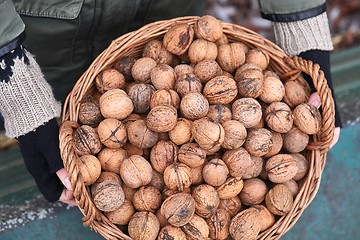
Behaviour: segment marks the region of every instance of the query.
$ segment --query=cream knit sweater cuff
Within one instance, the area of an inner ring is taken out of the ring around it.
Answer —
[[[273,27],[275,38],[276,44],[279,46],[291,57],[295,56],[299,54],[308,50],[316,49],[329,51],[333,49],[329,27],[326,12],[325,12],[315,17],[303,20],[291,22],[273,22]]]
[[[51,87],[46,81],[40,69],[33,56],[25,50],[24,51],[29,60],[29,64],[25,63],[23,58],[18,57],[14,59],[14,64],[12,68],[13,73],[9,81],[0,81],[0,109],[5,121],[6,136],[13,138],[23,135],[35,129],[55,117],[59,117],[61,110],[61,104],[55,100]],[[4,62],[0,62],[0,67],[5,68]]]

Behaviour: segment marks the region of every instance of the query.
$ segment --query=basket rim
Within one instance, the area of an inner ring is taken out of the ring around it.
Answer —
[[[322,132],[314,136],[313,144],[309,146],[306,152],[307,158],[310,162],[310,169],[297,196],[294,200],[293,207],[290,212],[277,220],[273,227],[260,233],[257,239],[278,239],[288,231],[296,222],[315,196],[320,185],[321,175],[325,165],[326,157],[334,131],[334,109],[332,96],[323,73],[318,65],[297,57],[289,58],[282,49],[274,43],[249,29],[232,23],[221,22],[225,34],[231,39],[238,39],[268,52],[270,56],[271,67],[277,72],[281,73],[281,79],[306,81],[301,76],[302,71],[311,76],[315,87],[319,93],[323,108]],[[139,29],[121,36],[113,41],[92,63],[75,84],[72,90],[67,97],[63,106],[62,119],[60,130],[60,150],[64,165],[68,171],[75,197],[84,216],[83,223],[107,238],[131,239],[107,219],[105,215],[95,208],[87,188],[84,185],[76,165],[77,157],[72,146],[72,133],[77,127],[79,104],[82,99],[90,90],[93,86],[96,75],[113,64],[120,56],[124,57],[134,43],[141,45],[146,40],[160,37],[175,23],[186,23],[192,25],[201,17],[198,16],[188,16],[154,22],[144,26]]]

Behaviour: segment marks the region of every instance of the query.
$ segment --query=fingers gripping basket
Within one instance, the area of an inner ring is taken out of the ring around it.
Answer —
[[[67,98],[63,108],[62,123],[60,131],[60,149],[64,164],[69,173],[75,197],[84,216],[83,221],[84,225],[89,227],[108,239],[132,239],[125,234],[100,211],[95,206],[88,188],[84,184],[76,163],[78,157],[75,153],[73,143],[73,133],[78,124],[79,103],[86,95],[93,90],[95,78],[100,72],[112,66],[116,60],[126,56],[140,57],[146,43],[154,39],[161,39],[170,27],[177,23],[185,23],[192,25],[197,21],[199,17],[184,17],[175,19],[151,23],[138,30],[122,36],[114,40],[108,48],[97,57],[88,69],[77,82]],[[290,212],[279,218],[273,226],[259,234],[257,239],[278,239],[293,226],[317,193],[322,173],[326,160],[326,155],[332,139],[334,128],[334,106],[330,91],[323,73],[317,64],[295,57],[291,59],[277,46],[254,32],[237,25],[222,22],[223,29],[230,42],[235,42],[239,41],[246,44],[250,48],[260,48],[270,56],[269,68],[280,76],[283,81],[297,81],[305,88],[309,87],[300,74],[304,72],[310,76],[320,96],[322,105],[322,124],[320,133],[313,136],[304,154],[310,164],[308,175],[303,180]]]

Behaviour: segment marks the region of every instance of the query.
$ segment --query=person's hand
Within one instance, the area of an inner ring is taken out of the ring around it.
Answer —
[[[72,205],[76,204],[73,198],[73,194],[70,182],[68,177],[68,173],[64,167],[60,156],[59,143],[59,131],[56,119],[53,119],[39,127],[34,131],[30,132],[25,135],[18,137],[23,158],[28,171],[33,177],[39,189],[45,198],[50,202],[61,201]]]
[[[57,171],[56,172],[57,176],[58,176],[62,183],[68,190],[72,190],[72,187],[69,179],[67,170],[64,168],[62,168]]]
[[[65,187],[59,199],[59,201],[67,204],[73,206],[78,206],[78,205],[74,198],[73,191],[66,188]]]
[[[72,189],[71,184],[69,180],[68,173],[65,168],[60,168],[56,173],[62,183],[65,187],[59,199],[59,201],[68,204],[72,206],[76,206],[78,205],[74,198]]]
[[[314,92],[310,97],[308,101],[308,103],[312,105],[317,108],[319,108],[321,106],[321,102],[319,94],[316,92]],[[338,142],[340,135],[341,128],[339,127],[335,127],[333,139],[330,145],[330,149]]]

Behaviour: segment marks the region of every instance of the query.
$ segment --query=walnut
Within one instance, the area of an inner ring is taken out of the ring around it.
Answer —
[[[244,147],[251,155],[256,156],[263,156],[268,153],[272,149],[273,143],[273,137],[271,133],[268,129],[264,128],[254,128],[249,130],[244,145]]]
[[[135,149],[138,154],[139,150],[149,148],[153,146],[158,141],[159,135],[158,133],[151,130],[147,127],[145,120],[136,120],[136,121],[129,123],[127,130],[128,138],[129,142],[139,149],[137,149],[132,148],[133,152]],[[132,147],[130,146],[125,144],[124,147]],[[129,149],[126,150],[129,152]]]
[[[242,123],[245,127],[245,128],[249,128],[253,127],[257,124],[258,124],[262,117],[262,111],[261,106],[258,101],[252,98],[242,98],[235,100],[232,105],[232,113],[233,119],[237,120]]]
[[[88,186],[96,182],[99,177],[101,173],[101,165],[99,159],[92,155],[84,155],[77,159],[76,163],[85,186]]]
[[[223,35],[217,40],[215,42],[217,46],[220,46],[224,44],[228,44],[229,42],[228,38],[225,34],[221,34]]]
[[[190,120],[194,120],[199,119],[206,116],[207,113],[209,108],[209,103],[205,97],[200,93],[192,92],[191,92],[187,94],[181,99],[180,106],[180,111],[184,117]]]
[[[270,59],[268,54],[259,48],[253,48],[248,51],[246,55],[246,63],[252,63],[257,65],[263,70],[264,70],[268,67]]]
[[[173,142],[178,145],[182,145],[191,142],[193,138],[192,139],[191,127],[192,123],[191,121],[186,119],[187,118],[179,118],[178,117],[177,122],[174,128],[168,132],[169,136],[169,139]]]
[[[293,196],[290,190],[283,184],[277,184],[271,189],[270,189],[265,198],[266,206],[270,212],[274,214],[275,215],[282,216],[288,213],[291,209],[293,205]]]
[[[202,173],[204,180],[206,183],[214,187],[217,187],[223,184],[226,180],[229,173],[229,171],[226,165],[221,159],[216,158],[209,161],[209,162],[204,165]]]
[[[173,59],[173,55],[168,51],[166,49],[161,41],[155,39],[150,41],[145,45],[145,46],[142,53],[142,57],[149,57],[153,59],[159,64],[165,64],[169,65],[172,63]]]
[[[221,199],[220,202],[218,210],[219,209],[223,209],[227,212],[228,212],[231,218],[233,218],[240,210],[242,206],[240,199],[238,196],[233,196],[235,197],[225,199]]]
[[[206,159],[206,151],[200,147],[197,143],[188,143],[181,145],[178,154],[178,159],[180,162],[185,164],[191,168],[195,168],[204,164]]]
[[[236,83],[233,79],[226,76],[219,76],[214,78],[213,78],[205,84],[205,85],[203,89],[203,95],[206,97],[210,104],[228,104],[232,102],[234,100],[238,93]]]
[[[125,184],[132,188],[137,188],[143,186],[144,186],[150,183],[152,176],[152,168],[149,162],[144,158],[138,155],[133,155],[126,159],[125,159],[121,165],[120,170],[120,175],[122,179]]]
[[[287,187],[288,187],[292,194],[294,198],[295,198],[299,191],[299,187],[296,181],[292,179],[290,181],[283,183],[281,184],[283,184]]]
[[[193,74],[194,72],[194,68],[187,64],[183,64],[185,63],[177,65],[174,68],[175,73],[177,77],[177,79],[181,77],[182,75],[189,74]]]
[[[90,154],[90,155],[94,155],[98,153],[101,150],[102,146],[99,136],[95,129],[90,126],[86,125],[83,125],[79,127],[74,131],[74,142],[75,152],[80,156]]]
[[[202,239],[208,239],[209,233],[209,228],[205,220],[201,217],[196,214],[194,214],[188,223],[181,227],[182,231],[186,233],[187,237],[187,239],[191,240]]]
[[[100,98],[99,101],[101,114],[106,118],[114,118],[120,120],[124,119],[129,116],[132,112],[134,108],[132,100],[129,97],[126,93],[126,92],[120,89],[114,89],[106,91]]]
[[[157,132],[167,132],[171,130],[176,126],[177,120],[177,111],[173,106],[169,105],[159,105],[151,109],[146,118],[146,124],[148,128],[152,131]]]
[[[151,82],[154,87],[158,90],[165,89],[174,89],[176,79],[176,75],[174,69],[170,66],[166,64],[160,64],[156,66],[156,67],[152,69],[151,74]]]
[[[96,127],[103,119],[103,117],[101,114],[100,109],[99,102],[95,100],[92,96],[86,96],[85,99],[80,102],[79,109],[79,122],[85,125],[88,125],[92,127]]]
[[[222,69],[225,71],[232,73],[242,65],[245,61],[245,54],[247,50],[247,48],[243,43],[237,42],[236,43],[224,44],[220,45],[218,48],[218,55],[217,60]]]
[[[293,124],[293,116],[290,107],[286,104],[282,102],[276,102],[272,103],[266,108],[265,113],[265,120],[268,126],[273,130],[280,133],[285,133],[289,131],[292,128]]]
[[[271,133],[273,137],[273,144],[271,150],[266,154],[263,156],[269,158],[279,153],[282,148],[283,144],[283,139],[281,134],[272,130],[271,129]]]
[[[259,233],[260,232],[261,224],[260,222],[261,220],[259,213],[255,208],[250,208],[242,211],[235,216],[231,221],[229,229],[230,234],[233,239],[240,240],[255,240]]]
[[[258,210],[260,217],[261,221],[260,222],[261,228],[260,226],[260,231],[263,231],[271,227],[275,222],[275,218],[273,214],[264,206],[262,205],[256,205],[252,207]]]
[[[101,167],[103,170],[113,172],[119,174],[120,172],[120,167],[124,159],[128,157],[127,151],[121,148],[114,149],[110,148],[104,148],[99,152],[98,156],[99,162],[100,160]]]
[[[114,67],[116,69],[121,73],[122,73],[127,81],[129,81],[133,80],[131,73],[131,70],[133,66],[137,59],[134,57],[130,56],[126,56],[122,58],[115,62]]]
[[[137,59],[132,68],[131,73],[135,82],[142,83],[149,83],[151,78],[151,72],[157,65],[156,61],[151,58],[147,57],[145,57]]]
[[[181,55],[185,53],[188,49],[193,40],[194,36],[194,31],[193,27],[189,25],[184,23],[185,24],[176,24],[171,27],[165,34],[163,38],[163,44],[168,51],[176,55]]]
[[[128,224],[131,218],[135,213],[135,209],[132,204],[130,200],[125,199],[122,205],[118,208],[113,211],[107,212],[103,212],[112,223],[120,225],[124,225]]]
[[[222,142],[223,144],[224,138],[224,130],[220,123],[218,123],[206,117],[202,118],[194,121],[192,125],[192,134],[194,138],[194,140],[198,143],[200,147],[207,151],[207,153],[214,153],[218,151],[221,147]]]
[[[134,107],[133,112],[138,114],[143,113],[147,113],[150,109],[150,100],[155,91],[155,89],[152,85],[148,84],[140,83],[139,84],[135,84],[129,88],[128,93],[129,98],[132,100]]]
[[[248,169],[252,167],[254,163],[250,155],[243,147],[239,147],[239,148],[231,150],[228,150],[223,154],[222,159],[228,167],[229,169],[229,174],[234,177],[249,177],[247,171],[248,173]]]
[[[231,220],[230,215],[226,210],[222,208],[218,208],[210,218],[206,219],[206,221],[209,227],[209,235],[211,239],[215,239],[224,240],[228,238],[229,234],[229,228]]]
[[[244,180],[244,184],[242,189],[239,195],[241,202],[245,205],[250,206],[254,205],[259,204],[265,199],[265,196],[268,190],[266,185],[265,182],[258,178],[251,178],[253,179]]]
[[[160,208],[162,201],[162,196],[159,190],[154,187],[150,186],[143,186],[134,194],[132,202],[136,210],[141,211],[146,211],[150,212],[155,213],[158,208]]]
[[[180,76],[175,83],[175,90],[179,95],[181,98],[188,94],[189,93],[193,92],[197,93],[201,93],[203,88],[203,87],[200,80],[195,74],[191,73],[187,73]]]
[[[191,194],[195,201],[195,211],[198,216],[205,218],[209,218],[216,210],[219,205],[220,201],[220,199],[218,193],[215,188],[207,184],[202,184],[193,188],[192,192]]]
[[[164,173],[164,181],[166,186],[171,190],[176,190],[180,192],[189,187],[190,187],[191,183],[191,175],[190,168],[186,165],[182,163],[177,162],[173,162],[175,163],[171,164],[165,168]]]
[[[268,175],[269,180],[275,183],[281,183],[286,182],[293,178],[296,175],[297,171],[297,164],[295,159],[289,154],[278,154],[268,159],[266,163],[266,168]]]
[[[310,166],[310,164],[308,160],[302,155],[298,153],[292,153],[294,154],[289,154],[295,159],[297,166],[297,172],[295,176],[292,178],[296,181],[300,180],[306,176],[309,170]]]
[[[232,116],[231,110],[227,106],[220,104],[216,104],[214,105],[210,105],[209,108],[208,112],[206,116],[209,118],[222,124],[226,121],[231,120]]]
[[[99,210],[107,212],[116,210],[117,209],[122,205],[125,199],[125,196],[123,191],[122,188],[118,182],[116,182],[109,180],[105,180],[102,182],[95,183],[91,185],[91,192],[93,201],[95,205]]]
[[[192,63],[196,64],[204,60],[216,60],[217,54],[218,54],[218,50],[216,44],[203,39],[197,39],[193,41],[193,42],[190,46],[188,52],[190,60]]]
[[[222,199],[227,199],[232,198],[238,195],[241,191],[243,187],[243,180],[239,177],[229,177],[225,182],[225,183],[221,185],[216,189],[219,195],[219,198]]]
[[[179,148],[177,145],[170,141],[160,140],[151,148],[150,155],[150,161],[153,168],[153,169],[162,174],[164,173],[165,168],[175,162],[177,159],[178,152]]]
[[[147,185],[150,186],[155,187],[157,189],[161,192],[164,190],[165,186],[164,180],[162,174],[158,173],[160,172],[154,171],[153,172],[152,178],[149,184]]]
[[[235,80],[236,80],[239,93],[240,96],[243,97],[255,98],[259,97],[263,90],[263,86],[264,80],[263,72],[260,70],[255,68],[251,68],[240,71],[241,67],[236,71],[235,76]]]
[[[176,109],[178,109],[180,102],[180,98],[177,92],[171,89],[165,90],[167,89],[161,89],[163,90],[158,90],[154,92],[151,96],[150,101],[150,107],[151,109],[159,105],[171,105]]]
[[[120,89],[124,87],[125,85],[125,79],[124,75],[117,70],[115,69],[106,69],[98,74],[95,79],[95,86],[100,93],[103,93],[109,90],[114,89]]]
[[[307,103],[304,103],[299,105],[295,108],[293,112],[294,118],[294,124],[303,132],[310,135],[311,134],[315,134],[319,132],[321,128],[321,115],[318,109],[315,107]]]
[[[193,73],[200,79],[201,83],[205,84],[206,83],[213,78],[218,76],[222,75],[222,70],[218,63],[214,60],[210,60],[206,59],[202,61],[201,61],[195,65]]]
[[[113,172],[107,171],[102,171],[99,177],[96,181],[97,182],[101,182],[106,180],[110,180],[118,183],[121,185],[122,185],[122,182],[119,174]]]
[[[169,223],[173,226],[179,227],[184,225],[188,223],[194,214],[195,212],[195,201],[191,195],[192,194],[186,193],[177,193],[165,199],[161,206],[161,213]]]
[[[158,237],[159,240],[164,240],[168,239],[177,240],[186,240],[186,234],[180,229],[182,228],[172,226],[170,225],[165,225],[167,226],[163,226],[160,231]]]
[[[149,240],[153,240],[157,239],[157,236],[160,229],[160,225],[158,220],[156,217],[156,215],[150,212],[143,211],[141,212],[136,212],[132,217],[129,222],[128,227],[128,231],[131,238],[135,240],[141,240],[145,239]]]
[[[291,153],[297,153],[302,151],[305,149],[309,142],[309,135],[308,135],[304,133],[296,127],[293,127],[291,130],[283,135],[283,146],[285,150]]]
[[[284,84],[285,92],[285,94],[283,100],[291,109],[295,108],[296,106],[306,102],[310,93],[311,92],[307,92],[305,88],[300,85],[301,84],[296,81],[289,81]]]
[[[100,122],[100,123],[97,130],[98,130],[98,134],[101,142],[102,143],[107,147],[112,148],[119,148],[123,146],[127,140],[127,134],[125,124],[124,124],[119,120],[112,118],[107,118]]]
[[[204,183],[203,176],[202,177],[202,172],[203,166],[207,163],[207,159],[203,164],[197,167],[193,168],[191,168],[191,181],[192,186],[198,185]]]
[[[208,41],[214,42],[223,36],[223,29],[221,24],[219,20],[212,16],[208,15],[205,15],[201,17],[195,22],[194,29],[194,31],[197,38],[209,40]]]
[[[236,120],[229,120],[222,123],[223,129],[224,127],[225,135],[224,142],[222,143],[222,147],[226,149],[235,149],[241,147],[245,141],[245,140],[247,136],[247,132],[243,124]]]
[[[261,100],[266,103],[278,102],[282,100],[285,94],[285,88],[283,84],[279,78],[274,72],[275,76],[268,73],[266,76],[264,73],[264,81],[263,85],[262,92],[259,96],[260,100]]]

